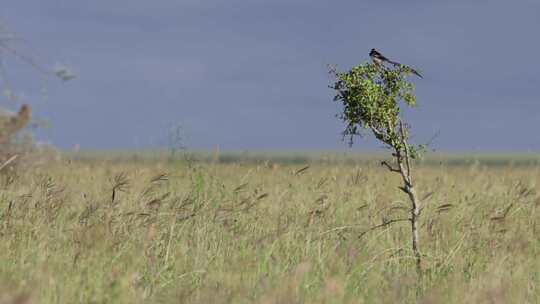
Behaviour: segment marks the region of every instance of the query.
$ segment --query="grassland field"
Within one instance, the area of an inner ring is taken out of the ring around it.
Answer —
[[[420,236],[424,273],[421,281],[417,278],[410,246],[410,227],[407,221],[384,225],[390,220],[408,218],[408,200],[399,189],[400,177],[379,166],[380,154],[360,155],[337,153],[177,153],[86,152],[65,155],[61,160],[2,171],[0,178],[0,303],[540,303],[540,157],[536,155],[435,155],[416,164],[414,175],[423,205]]]

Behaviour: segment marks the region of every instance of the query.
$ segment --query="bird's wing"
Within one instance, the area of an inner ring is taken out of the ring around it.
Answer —
[[[385,59],[387,62],[395,66],[402,66],[402,64],[398,62],[387,59]]]
[[[393,62],[386,57],[379,53],[375,53],[377,54],[375,56],[381,60],[384,61],[391,63]]]

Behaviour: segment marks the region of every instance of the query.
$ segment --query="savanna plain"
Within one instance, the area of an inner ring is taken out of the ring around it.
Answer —
[[[304,158],[266,155],[251,157],[245,155],[196,157],[157,157],[108,155],[96,153],[84,156],[65,155],[61,160],[4,170],[0,173],[0,303],[540,303],[540,164],[537,157],[438,156],[415,164],[415,181],[423,206],[420,229],[423,275],[418,279],[410,246],[409,202],[398,188],[401,184],[400,177],[381,167],[379,156]]]

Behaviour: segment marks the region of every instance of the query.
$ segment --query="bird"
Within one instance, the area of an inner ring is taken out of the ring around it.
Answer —
[[[372,48],[369,54],[369,55],[375,64],[380,65],[384,65],[385,62],[389,63],[395,66],[401,66],[406,68],[416,75],[421,78],[423,78],[423,76],[418,72],[414,69],[410,67],[389,59],[384,56],[378,51],[374,48]]]
[[[387,62],[394,65],[400,65],[400,63],[396,62],[390,60],[384,56],[378,51],[376,49],[372,48],[369,54],[369,55],[374,62],[381,65],[385,63],[383,62]]]

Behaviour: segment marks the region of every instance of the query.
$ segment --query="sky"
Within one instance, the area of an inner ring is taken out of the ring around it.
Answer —
[[[369,49],[376,48],[389,58],[408,64],[422,71],[425,79],[414,80],[419,107],[405,113],[413,128],[414,140],[418,143],[430,142],[436,151],[540,152],[540,85],[539,58],[540,0],[371,1],[299,0],[110,0],[80,1],[2,0],[0,20],[27,40],[40,63],[46,66],[69,65],[79,78],[65,83],[52,78],[45,79],[23,63],[9,58],[2,58],[14,90],[33,107],[34,117],[50,122],[48,127],[35,131],[38,139],[68,149],[77,144],[84,149],[149,149],[170,147],[172,130],[180,129],[183,145],[191,149],[251,150],[351,150],[340,134],[345,125],[336,117],[341,106],[332,100],[331,79],[327,66],[335,63],[342,71],[368,60]],[[358,151],[378,149],[379,144],[367,138],[357,140],[352,149]],[[21,104],[1,97],[0,105],[15,111]]]

